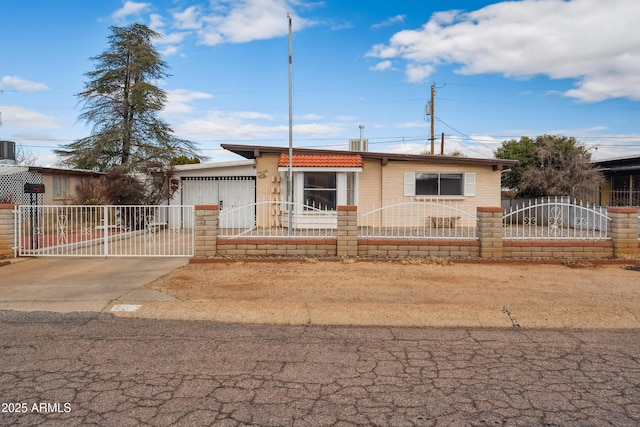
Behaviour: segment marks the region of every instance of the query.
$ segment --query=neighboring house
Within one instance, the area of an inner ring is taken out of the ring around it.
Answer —
[[[456,201],[461,208],[473,208],[481,206],[501,206],[501,172],[519,162],[513,160],[495,159],[482,159],[452,156],[412,155],[355,151],[294,148],[292,163],[293,200],[298,218],[303,218],[305,210],[322,210],[335,211],[339,205],[355,205],[363,210],[408,200],[420,200],[433,199],[445,202]],[[288,147],[276,147],[228,144],[222,144],[223,148],[255,162],[256,180],[256,200],[277,202],[287,200],[288,184],[287,174],[289,167]],[[256,220],[260,226],[260,217]]]
[[[78,198],[77,186],[84,180],[98,180],[104,173],[84,170],[33,166],[5,165],[0,166],[0,199],[9,203],[23,204],[66,205],[74,203]],[[24,194],[24,184],[44,184],[45,193],[41,194]]]
[[[612,159],[595,162],[605,176],[605,181],[601,187],[600,196],[600,205],[605,206],[640,206],[640,156],[627,157]]]

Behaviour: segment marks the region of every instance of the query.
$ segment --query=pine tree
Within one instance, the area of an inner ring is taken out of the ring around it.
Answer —
[[[166,93],[153,83],[168,77],[166,64],[152,44],[152,40],[161,35],[142,24],[133,24],[126,27],[111,27],[112,34],[109,38],[109,46],[106,51],[92,59],[96,65],[94,70],[85,74],[89,80],[84,86],[84,90],[76,95],[84,105],[79,120],[93,126],[91,135],[73,142],[55,151],[63,165],[84,169],[107,171],[115,167],[121,167],[130,172],[137,171],[150,162],[169,162],[173,157],[183,156],[200,157],[192,142],[174,137],[171,127],[157,117],[157,113],[163,109],[166,102]]]

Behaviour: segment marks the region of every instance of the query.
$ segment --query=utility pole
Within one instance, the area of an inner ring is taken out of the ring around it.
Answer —
[[[435,155],[435,128],[434,124],[435,110],[435,83],[431,85],[431,98],[430,102],[431,124],[430,122],[431,128],[430,138],[431,144],[431,155]]]

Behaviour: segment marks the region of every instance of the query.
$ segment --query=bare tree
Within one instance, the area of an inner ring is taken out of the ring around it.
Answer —
[[[17,144],[15,154],[16,159],[16,164],[21,165],[27,166],[31,166],[35,165],[38,159],[38,155],[34,153],[30,150],[20,144]]]
[[[520,197],[530,197],[568,195],[574,190],[578,192],[587,193],[597,189],[604,179],[602,173],[592,164],[590,151],[573,137],[543,135],[535,138],[523,137],[519,140],[513,140],[504,141],[501,147],[494,152],[495,157],[499,158],[519,160],[520,164],[512,167],[510,171],[502,175],[502,183],[503,187],[514,191]]]
[[[583,193],[596,190],[604,180],[602,173],[591,163],[591,153],[582,145],[577,143],[574,138],[556,137],[546,135],[538,139],[534,152],[538,162],[538,166],[527,169],[522,175],[520,190],[536,196],[553,196],[570,194],[574,190]]]

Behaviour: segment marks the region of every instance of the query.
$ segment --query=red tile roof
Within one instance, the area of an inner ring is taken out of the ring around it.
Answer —
[[[361,155],[302,155],[294,154],[292,165],[294,167],[340,167],[351,168],[356,167],[360,168],[363,167],[363,161]],[[288,154],[281,154],[278,163],[278,167],[288,167],[289,163],[289,158]]]

